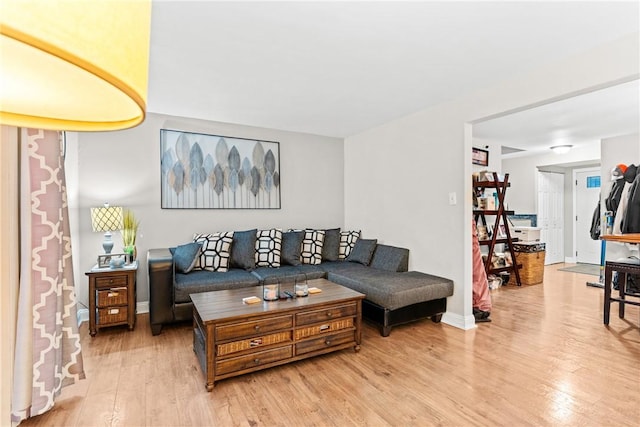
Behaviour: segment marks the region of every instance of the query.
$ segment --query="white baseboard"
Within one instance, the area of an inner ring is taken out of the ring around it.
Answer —
[[[137,302],[136,307],[136,313],[139,314],[144,313],[148,313],[149,311],[149,301],[140,301],[142,302]]]
[[[78,326],[84,322],[89,320],[89,310],[86,308],[82,308],[77,310],[77,316]]]
[[[89,309],[85,308],[79,308],[77,311],[77,315],[78,327],[84,322],[89,320]],[[140,301],[142,302],[137,302],[136,307],[136,314],[149,313],[149,301]]]
[[[449,312],[445,312],[442,318],[442,322],[454,327],[465,330],[468,330],[476,328],[475,319],[473,315],[464,316],[456,314]]]

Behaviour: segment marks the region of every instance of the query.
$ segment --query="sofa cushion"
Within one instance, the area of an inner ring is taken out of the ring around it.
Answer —
[[[322,250],[322,261],[335,261],[339,259],[340,235],[340,228],[333,229],[328,229],[324,230],[325,234]]]
[[[278,229],[269,229],[267,230],[259,230],[257,233],[256,244],[255,263],[256,267],[280,267],[281,262],[282,240],[282,231]]]
[[[370,266],[374,268],[396,272],[406,272],[408,268],[409,251],[408,249],[391,246],[388,245],[378,244],[373,255]]]
[[[201,250],[202,244],[198,242],[192,242],[186,244],[177,246],[172,252],[176,271],[183,273],[189,273],[195,266],[198,260]]]
[[[326,274],[319,266],[311,265],[301,265],[297,266],[283,265],[280,268],[259,267],[252,271],[253,275],[259,280],[261,284],[266,284],[279,283],[286,287],[292,288],[295,281],[303,280],[305,279],[310,280],[318,278],[325,278]]]
[[[230,252],[233,236],[233,232],[221,232],[212,234],[194,234],[194,242],[202,243],[202,249],[196,265],[194,269],[223,272],[227,271],[229,266]]]
[[[303,264],[299,266],[298,265],[298,269],[303,276],[308,280],[316,279],[321,278],[327,278],[326,272],[322,268],[322,264],[316,265]]]
[[[261,284],[268,284],[279,283],[283,284],[290,283],[292,288],[296,279],[301,275],[297,267],[298,266],[287,265],[283,265],[279,268],[259,267],[252,272]]]
[[[366,299],[382,307],[393,310],[413,304],[447,297],[453,295],[453,282],[448,279],[415,271],[399,273],[371,268],[357,270],[347,270],[328,273],[328,279],[334,282],[350,288],[366,295]]]
[[[346,259],[355,245],[356,241],[359,239],[361,232],[359,231],[340,231],[339,252],[339,259]]]
[[[235,231],[233,235],[233,240],[231,248],[230,268],[239,268],[247,270],[251,270],[255,268],[255,259],[256,247],[257,229],[251,229],[253,230],[241,231]]]
[[[322,263],[322,250],[325,233],[323,230],[317,230],[305,229],[305,236],[302,243],[301,250],[301,258],[302,264],[307,264],[316,265]]]
[[[184,303],[191,302],[189,295],[193,293],[205,292],[217,290],[231,289],[249,287],[258,285],[258,279],[249,272],[241,269],[231,269],[225,272],[214,272],[203,270],[195,270],[188,274],[176,273],[174,281],[174,295],[175,303]]]
[[[355,246],[346,259],[346,261],[359,263],[363,265],[368,266],[370,263],[377,244],[377,239],[363,239],[359,238],[356,242]]]
[[[304,231],[289,231],[283,233],[281,264],[284,264],[296,266],[301,264],[300,256],[301,252],[301,245],[305,234]]]

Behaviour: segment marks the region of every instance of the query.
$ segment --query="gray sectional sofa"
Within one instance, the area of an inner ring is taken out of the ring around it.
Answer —
[[[185,274],[184,268],[177,268],[173,249],[150,249],[147,254],[148,266],[148,280],[150,292],[150,322],[153,335],[159,334],[164,324],[192,320],[192,306],[190,294],[199,292],[257,286],[267,283],[286,282],[304,278],[309,279],[324,278],[367,295],[363,303],[363,317],[380,325],[382,336],[388,336],[392,326],[429,317],[435,322],[439,322],[446,309],[446,297],[453,295],[453,284],[451,280],[415,271],[408,271],[409,250],[378,243],[374,240],[357,239],[348,258],[342,259],[323,250],[322,262],[316,265],[304,264],[296,259],[295,247],[300,245],[299,241],[287,242],[287,232],[283,246],[282,262],[279,267],[250,266],[255,253],[250,252],[251,242],[242,241],[256,230],[250,230],[238,233],[231,245],[231,261],[229,271],[192,270]],[[241,250],[247,252],[243,259],[236,253]],[[335,236],[330,239],[327,233],[327,242],[335,240]]]

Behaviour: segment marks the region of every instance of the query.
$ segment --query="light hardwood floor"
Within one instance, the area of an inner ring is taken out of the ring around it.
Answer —
[[[628,305],[625,319],[619,319],[615,303],[609,328],[602,324],[603,290],[585,285],[597,277],[558,271],[562,264],[546,268],[544,285],[508,287],[493,291],[493,322],[479,324],[476,330],[464,331],[427,320],[395,328],[387,339],[380,336],[378,330],[365,322],[361,352],[348,350],[218,382],[212,393],[205,392],[204,379],[192,349],[190,325],[165,328],[160,336],[152,337],[146,315],[139,315],[135,331],[117,328],[101,330],[94,339],[89,336],[86,323],[81,326],[84,359],[87,379],[64,389],[53,411],[23,422],[22,426],[272,426],[390,425],[499,426],[638,426],[640,422],[640,309]]]

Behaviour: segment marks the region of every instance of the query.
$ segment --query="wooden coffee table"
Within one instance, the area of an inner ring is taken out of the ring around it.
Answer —
[[[191,298],[194,304],[193,345],[206,380],[206,389],[211,392],[215,381],[264,369],[351,347],[358,352],[361,343],[362,303],[364,295],[324,279],[317,279],[308,281],[310,287],[318,287],[323,291],[306,297],[249,304],[243,303],[243,298],[252,296],[261,297],[262,287],[256,287],[191,294]]]

